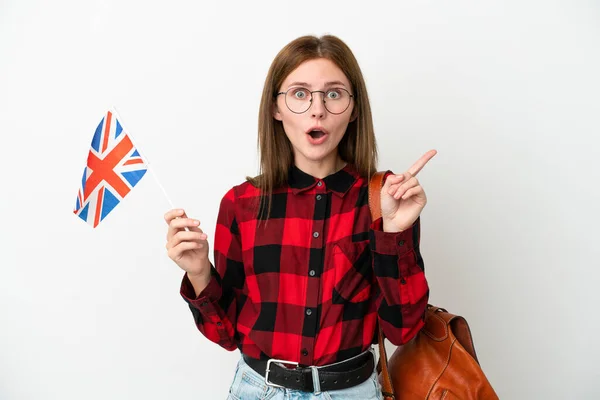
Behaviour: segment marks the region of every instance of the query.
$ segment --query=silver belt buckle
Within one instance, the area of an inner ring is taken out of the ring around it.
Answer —
[[[293,365],[298,366],[299,364],[298,362],[276,359],[269,359],[267,362],[265,377],[265,383],[270,386],[275,387],[284,388],[284,386],[278,385],[269,381],[269,377],[270,369],[271,364],[275,362],[283,364]]]

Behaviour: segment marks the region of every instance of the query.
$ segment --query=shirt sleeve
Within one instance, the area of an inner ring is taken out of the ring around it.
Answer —
[[[420,230],[420,216],[411,227],[401,232],[389,233],[383,231],[383,222],[382,217],[372,222],[370,233],[370,243],[374,274],[381,292],[377,301],[379,320],[386,338],[395,345],[401,345],[411,340],[424,325],[424,318],[429,296],[429,288],[424,273],[424,264],[419,250]]]
[[[235,327],[237,316],[237,299],[243,287],[245,279],[244,267],[242,261],[241,240],[235,216],[235,196],[233,188],[222,199],[217,220],[214,242],[214,264],[211,264],[211,278],[206,288],[197,296],[191,283],[185,273],[181,285],[180,294],[188,304],[197,327],[204,336],[231,352],[238,347],[235,332]]]

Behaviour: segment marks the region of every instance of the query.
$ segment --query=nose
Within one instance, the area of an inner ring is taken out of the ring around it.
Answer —
[[[321,119],[325,116],[326,112],[324,101],[322,97],[322,93],[313,93],[312,98],[311,111],[312,117],[316,118]]]

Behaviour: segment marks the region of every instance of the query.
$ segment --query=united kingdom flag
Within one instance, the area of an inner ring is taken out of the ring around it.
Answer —
[[[116,206],[131,190],[137,184],[147,171],[147,166],[140,154],[133,144],[129,136],[123,129],[120,122],[109,110],[98,126],[93,137],[80,188],[78,192],[74,213],[95,228]]]

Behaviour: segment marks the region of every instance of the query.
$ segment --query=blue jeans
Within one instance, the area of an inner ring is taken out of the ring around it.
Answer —
[[[246,364],[243,358],[238,362],[233,382],[230,388],[227,400],[382,400],[381,387],[378,381],[378,376],[375,369],[372,374],[368,379],[362,383],[353,387],[346,389],[323,392],[317,395],[313,393],[269,386],[265,383],[265,379]]]

